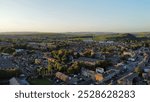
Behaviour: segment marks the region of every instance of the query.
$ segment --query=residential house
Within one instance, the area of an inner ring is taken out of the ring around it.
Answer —
[[[81,68],[81,74],[86,77],[88,77],[94,80],[95,80],[95,71],[90,70],[83,68]]]
[[[60,72],[56,72],[56,77],[61,80],[65,82],[67,82],[69,80],[69,76],[66,75]]]
[[[131,51],[125,51],[124,50],[123,55],[127,55],[133,57],[135,56],[135,53]]]
[[[103,72],[104,74],[104,68],[102,68],[98,67],[97,69],[96,67],[96,73],[102,74]]]
[[[95,74],[95,79],[96,81],[100,81],[104,80],[104,78],[103,74]]]

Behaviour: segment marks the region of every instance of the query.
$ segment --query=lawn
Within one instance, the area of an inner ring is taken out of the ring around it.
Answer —
[[[33,79],[28,82],[32,85],[51,85],[53,83],[51,82],[47,79]]]

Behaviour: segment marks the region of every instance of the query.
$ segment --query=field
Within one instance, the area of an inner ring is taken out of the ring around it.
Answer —
[[[29,81],[31,85],[50,85],[52,83],[47,79],[33,79]]]

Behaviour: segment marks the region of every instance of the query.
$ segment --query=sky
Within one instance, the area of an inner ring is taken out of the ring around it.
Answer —
[[[150,0],[0,0],[0,32],[28,31],[49,32],[146,32],[150,31]]]

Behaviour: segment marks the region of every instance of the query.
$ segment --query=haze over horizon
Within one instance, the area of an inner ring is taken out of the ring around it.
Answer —
[[[24,31],[39,32],[149,32],[150,30],[150,12],[149,14],[150,6],[150,0],[0,0],[0,32],[20,32]]]

